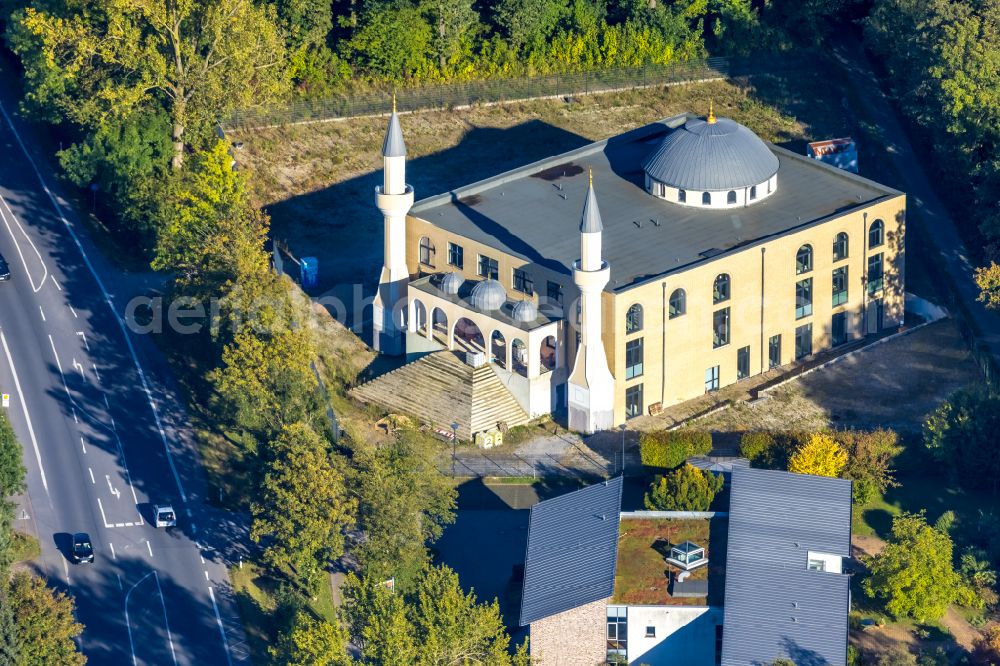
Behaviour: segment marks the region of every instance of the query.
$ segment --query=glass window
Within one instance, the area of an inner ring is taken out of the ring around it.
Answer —
[[[869,248],[873,248],[878,247],[884,244],[884,222],[880,219],[876,219],[871,225],[869,229],[869,243],[868,241]]]
[[[643,410],[643,394],[642,383],[627,388],[625,396],[626,417],[631,418],[636,417],[641,415]]]
[[[737,200],[737,196],[735,191],[729,191],[727,194],[727,204],[736,204]]]
[[[434,259],[435,249],[433,244],[428,237],[421,237],[419,244],[419,262],[424,265],[433,266],[434,264]]]
[[[625,349],[625,376],[626,380],[641,376],[643,373],[643,339],[642,337],[626,342]]]
[[[685,314],[686,312],[686,294],[684,289],[676,289],[671,294],[669,300],[669,318],[672,319]]]
[[[884,274],[883,257],[883,253],[879,253],[868,258],[867,286],[869,295],[873,295],[883,288]]]
[[[737,379],[739,380],[749,377],[750,373],[750,346],[746,346],[739,349],[737,353]]]
[[[795,358],[798,360],[810,355],[812,352],[812,323],[797,327],[795,334]]]
[[[813,254],[811,245],[808,244],[801,247],[798,251],[796,257],[796,274],[806,273],[812,270],[813,266]]]
[[[702,197],[702,204],[705,205],[711,205],[711,194],[708,192],[703,192]]]
[[[513,288],[517,291],[527,294],[533,294],[533,281],[529,273],[522,269],[513,269]]]
[[[826,564],[824,560],[820,559],[809,559],[807,567],[809,571],[815,571],[822,572],[826,571]]]
[[[449,242],[448,245],[448,261],[449,265],[456,267],[460,269],[464,268],[464,251],[462,246]]]
[[[795,296],[795,316],[797,320],[812,314],[812,296],[813,278],[807,278],[796,283]]]
[[[719,303],[729,300],[731,289],[730,278],[728,274],[721,274],[716,277],[713,288],[713,303]]]
[[[479,276],[489,279],[498,280],[498,261],[485,255],[479,255],[478,270]]]
[[[686,191],[683,189],[679,189],[678,192],[678,199],[677,199],[679,203],[685,203],[686,201]]]
[[[645,636],[647,638],[655,638],[656,634],[655,630],[655,626],[650,626],[646,625]]]
[[[849,256],[849,237],[845,232],[841,232],[836,235],[833,245],[833,260],[837,261],[845,259]]]
[[[847,302],[848,298],[848,266],[843,266],[832,271],[832,305],[837,306]]]
[[[719,366],[713,366],[705,370],[705,393],[718,390],[720,385],[719,378]]]
[[[550,304],[555,304],[561,306],[563,303],[563,290],[561,284],[550,281],[547,281],[546,286],[546,295]]]
[[[769,367],[774,368],[781,365],[781,334],[770,337],[769,342]]]
[[[626,314],[626,334],[634,333],[642,330],[643,326],[643,309],[641,305],[637,304],[633,304],[628,310]]]
[[[749,193],[749,196],[750,200],[755,200],[757,197],[757,190],[756,186],[751,186]]]
[[[627,655],[627,607],[617,606],[608,606],[607,613],[607,659],[609,663],[624,663]]]
[[[831,325],[831,334],[833,346],[838,346],[847,342],[847,312],[839,312],[833,315]]]
[[[713,347],[716,348],[729,344],[730,340],[730,308],[726,307],[717,311],[713,315]]]

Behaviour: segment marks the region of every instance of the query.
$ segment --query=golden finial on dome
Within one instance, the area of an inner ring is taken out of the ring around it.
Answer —
[[[396,105],[396,95],[395,91],[393,91],[392,96],[392,113],[395,114],[397,110]]]
[[[716,123],[716,117],[714,113],[714,106],[713,101],[710,101],[710,108],[709,113],[707,117],[707,121],[710,125]]]
[[[588,166],[588,173],[589,187],[592,188],[593,186],[593,177],[592,168]]]

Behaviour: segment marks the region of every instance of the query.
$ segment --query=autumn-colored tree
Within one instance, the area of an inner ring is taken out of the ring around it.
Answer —
[[[789,464],[789,471],[796,473],[832,477],[838,477],[848,462],[847,452],[830,435],[819,433],[811,436],[808,442],[802,445],[791,457]]]
[[[276,666],[352,666],[356,662],[347,654],[348,637],[347,632],[340,626],[322,619],[318,619],[305,610],[298,610],[293,618],[290,627],[280,635],[277,644],[269,648],[269,652]]]
[[[281,433],[269,447],[266,467],[260,492],[251,505],[252,522],[250,536],[256,542],[265,542],[264,558],[272,566],[280,569],[288,566],[308,587],[314,588],[320,581],[326,564],[344,553],[344,532],[353,522],[355,502],[348,497],[343,474],[334,462],[323,438],[304,424],[296,423],[284,427]]]
[[[54,663],[63,666],[81,666],[86,663],[86,658],[79,652],[75,641],[83,631],[83,626],[75,621],[73,600],[63,593],[50,589],[40,577],[20,571],[2,583],[7,589],[0,591],[0,605],[9,606],[13,611],[15,646],[11,663],[15,666],[47,666]],[[0,645],[0,650],[10,647]]]
[[[985,303],[987,308],[994,309],[1000,309],[1000,265],[992,261],[989,266],[980,267],[975,270],[975,280],[980,290],[980,294],[978,300]]]
[[[649,491],[645,494],[644,502],[646,509],[657,511],[707,511],[716,495],[724,486],[723,476],[703,471],[689,464],[685,465],[668,473],[653,483]]]
[[[972,662],[981,666],[997,666],[1000,662],[1000,624],[992,624],[984,629],[981,636],[975,639],[972,654]]]
[[[848,462],[844,471],[844,477],[852,479],[852,491],[854,503],[861,506],[871,503],[890,489],[899,485],[895,480],[894,459],[902,449],[898,443],[898,436],[894,431],[887,429],[876,429],[871,431],[849,430],[836,433],[835,437],[848,454]]]

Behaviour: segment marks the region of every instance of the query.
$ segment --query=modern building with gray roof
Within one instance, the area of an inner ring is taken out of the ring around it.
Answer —
[[[851,527],[851,482],[847,480],[749,468],[732,471],[722,666],[759,666],[783,657],[798,664],[844,666],[847,662],[848,615],[850,604],[849,576],[843,571],[842,560],[850,557]]]

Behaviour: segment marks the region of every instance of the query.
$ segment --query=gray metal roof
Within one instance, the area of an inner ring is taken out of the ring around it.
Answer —
[[[384,140],[382,152],[384,157],[398,157],[406,155],[406,149],[399,120],[397,113],[393,110],[389,120],[388,126]]]
[[[713,124],[698,118],[691,118],[681,127],[667,134],[656,149],[643,162],[643,168],[652,178],[677,188],[695,191],[714,191],[739,189],[761,184],[778,171],[779,161],[762,140],[746,127],[728,118],[719,118]]]
[[[845,666],[850,595],[848,575],[807,570],[807,554],[809,550],[849,557],[851,533],[851,482],[846,480],[748,468],[733,468],[724,607],[722,666],[758,666],[784,656],[799,664]]]
[[[622,485],[622,477],[615,478],[538,503],[531,509],[520,618],[520,625],[525,626],[537,620],[589,603],[613,596],[614,591]]]
[[[592,182],[590,182],[587,193],[581,218],[580,232],[585,233],[590,233],[601,232],[603,229],[603,225]]]
[[[601,191],[604,259],[610,263],[611,278],[606,290],[619,291],[747,248],[793,229],[805,227],[883,198],[899,196],[900,192],[774,146],[768,146],[781,165],[780,185],[776,192],[757,204],[743,208],[716,210],[679,206],[646,193],[641,162],[669,130],[682,124],[688,117],[681,115],[553,157],[417,203],[409,213],[452,233],[526,260],[529,272],[533,263],[570,276],[579,252],[580,204],[587,196],[586,166],[592,167],[594,179]]]

